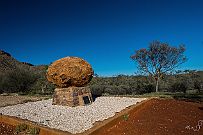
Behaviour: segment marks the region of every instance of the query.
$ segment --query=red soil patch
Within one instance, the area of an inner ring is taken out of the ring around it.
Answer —
[[[9,125],[5,123],[1,122],[0,123],[0,135],[16,135],[15,128],[15,126]]]
[[[136,107],[127,114],[112,121],[106,125],[92,133],[91,135],[203,135],[203,105],[200,103],[198,103],[182,101],[167,99],[153,99],[149,101],[142,104],[137,107]],[[197,125],[199,120],[199,128]],[[194,131],[195,129],[199,129],[198,131]]]

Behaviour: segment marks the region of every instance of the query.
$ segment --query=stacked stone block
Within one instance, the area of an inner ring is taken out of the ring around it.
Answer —
[[[53,97],[53,102],[52,104],[56,105],[71,106],[71,107],[88,104],[93,102],[91,92],[89,87],[85,87],[90,81],[92,78],[94,73],[92,68],[91,65],[82,59],[77,57],[66,57],[56,61],[50,65],[47,71],[47,77],[48,81],[49,81],[56,85],[56,88]]]

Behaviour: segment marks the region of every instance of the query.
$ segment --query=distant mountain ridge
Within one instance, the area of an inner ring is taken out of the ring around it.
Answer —
[[[2,50],[0,50],[0,55],[4,55],[11,56],[10,54]]]
[[[2,50],[0,50],[0,74],[2,73],[6,73],[6,72],[14,70],[18,68],[21,68],[30,70],[34,72],[45,72],[48,67],[48,65],[34,65],[30,63],[25,62],[21,62],[17,60],[13,57],[12,56],[11,54]],[[196,71],[196,72],[203,80],[203,71]]]
[[[27,94],[29,93],[34,94],[38,93],[43,94],[51,93],[53,92],[55,87],[50,83],[47,81],[46,76],[46,71],[48,67],[48,65],[37,65],[37,66],[30,63],[25,62],[21,62],[16,59],[9,53],[2,50],[0,50],[0,94],[3,93],[22,93]]]
[[[25,62],[21,62],[12,57],[13,56],[9,53],[2,50],[0,50],[0,73],[6,73],[6,72],[14,70],[18,68],[21,68],[33,71],[37,71],[46,70],[47,66],[48,65],[42,65],[36,66],[30,63]]]

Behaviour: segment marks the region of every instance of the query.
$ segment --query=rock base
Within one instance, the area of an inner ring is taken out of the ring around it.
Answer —
[[[52,104],[54,105],[71,106],[69,107],[81,106],[92,103],[93,102],[91,92],[89,87],[69,87],[67,88],[56,88],[53,96],[53,100]]]

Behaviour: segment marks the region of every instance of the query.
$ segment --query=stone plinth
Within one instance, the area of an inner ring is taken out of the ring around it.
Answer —
[[[51,104],[56,105],[70,106],[71,107],[84,105],[89,104],[93,102],[91,92],[89,87],[70,87],[66,88],[56,88],[53,96],[53,103]]]

